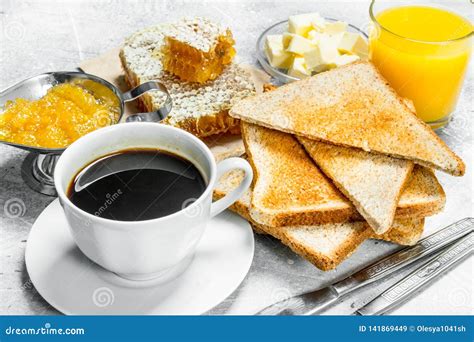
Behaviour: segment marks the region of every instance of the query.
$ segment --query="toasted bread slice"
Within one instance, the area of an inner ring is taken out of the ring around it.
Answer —
[[[368,62],[357,62],[328,71],[303,80],[285,85],[273,91],[241,100],[232,107],[230,115],[248,122],[299,135],[312,139],[326,141],[334,144],[360,148],[366,151],[377,152],[400,158],[412,160],[419,164],[432,168],[436,168],[458,176],[464,174],[465,166],[461,159],[424,123],[415,114],[388,84],[373,65]]]
[[[364,240],[371,236],[373,232],[366,222],[345,222],[347,223],[327,224],[316,226],[308,226],[278,227],[283,229],[280,240],[286,245],[290,247],[293,251],[312,263],[317,267],[325,271],[333,269],[354,252]],[[424,219],[415,219],[411,220],[395,221],[394,227],[387,233],[381,237],[377,236],[376,238],[391,241],[397,243],[409,241],[410,243],[415,240],[408,238],[404,239],[406,232],[423,232]],[[267,228],[259,226],[263,229]]]
[[[352,203],[377,234],[384,234],[392,225],[397,205],[402,191],[414,165],[413,161],[393,158],[385,155],[368,153],[360,149],[339,146],[299,137],[299,141],[319,167],[333,182],[337,187]]]
[[[374,234],[371,228],[364,222],[351,222],[310,226],[272,227],[258,224],[251,219],[249,211],[251,195],[251,189],[229,208],[249,221],[256,232],[262,234],[268,234],[280,240],[298,254],[311,262],[317,267],[323,270],[329,270],[334,268],[352,253],[366,239],[370,237],[402,244],[412,244],[423,229],[423,219],[408,219],[396,220],[392,229],[381,236]],[[219,181],[214,191],[214,196],[216,200],[224,196],[238,185],[242,179],[243,173],[239,171],[232,171],[223,176]]]
[[[353,253],[370,235],[370,230],[365,222],[348,222],[344,223],[332,223],[313,226],[301,226],[273,227],[257,225],[259,229],[276,238],[289,247],[297,254],[301,256],[323,271],[327,271],[333,269]]]
[[[424,219],[400,219],[394,221],[392,228],[383,234],[378,235],[373,232],[372,231],[369,238],[392,242],[397,244],[410,246],[416,244],[419,240],[424,230]]]
[[[346,199],[322,173],[295,138],[289,134],[246,123],[242,123],[243,138],[249,160],[254,170],[254,191],[251,202],[250,214],[257,223],[269,226],[311,225],[327,223],[343,222],[362,219],[360,215],[350,201]],[[400,198],[395,214],[396,218],[409,218],[430,216],[442,210],[445,202],[445,194],[432,171],[420,166],[416,166]]]
[[[444,191],[437,179],[432,170],[419,165],[415,165],[399,200],[395,216],[397,218],[425,217],[434,215],[442,211],[444,208],[446,200],[446,196]]]
[[[241,130],[248,157],[254,171],[254,187],[250,210],[250,214],[254,221],[260,224],[271,226],[309,225],[333,222],[345,222],[354,217],[354,210],[350,203],[322,173],[308,156],[304,149],[292,135],[246,123],[242,123]]]
[[[254,85],[249,72],[237,64],[233,63],[226,67],[216,79],[200,84],[185,82],[163,70],[162,49],[166,35],[171,35],[185,21],[179,21],[173,24],[162,24],[137,32],[126,40],[120,52],[120,58],[127,82],[132,88],[149,80],[157,80],[165,84],[173,100],[173,110],[163,122],[188,131],[200,137],[204,137],[230,131],[238,134],[239,128],[239,120],[233,118],[228,115],[228,111],[234,102],[255,93]],[[148,92],[139,98],[139,108],[144,111],[153,111],[161,107],[166,97],[161,92]]]

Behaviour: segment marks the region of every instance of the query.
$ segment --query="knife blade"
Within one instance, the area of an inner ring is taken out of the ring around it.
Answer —
[[[474,244],[474,232],[461,239],[445,250],[437,254],[422,266],[414,271],[384,292],[369,303],[356,311],[356,315],[378,315],[382,314],[406,301],[418,291],[422,287],[436,280],[439,274],[448,269],[453,267],[459,263],[472,253]]]
[[[395,253],[384,258],[356,272],[350,276],[334,284],[322,289],[306,293],[283,300],[273,304],[258,312],[257,315],[313,315],[323,310],[335,302],[341,297],[362,287],[392,274],[398,270],[409,265],[422,258],[437,252],[458,239],[473,231],[474,227],[474,218],[466,218],[452,224],[421,240],[413,246],[404,248]]]

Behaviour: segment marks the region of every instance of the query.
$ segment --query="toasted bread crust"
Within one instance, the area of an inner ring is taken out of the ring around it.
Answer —
[[[299,212],[292,212],[276,213],[260,211],[253,206],[251,206],[250,212],[253,219],[260,224],[276,227],[292,226],[297,225],[314,225],[330,223],[342,223],[355,220],[360,219],[360,215],[354,212],[351,207],[335,208],[324,210],[316,210],[312,212],[307,212],[303,211]]]

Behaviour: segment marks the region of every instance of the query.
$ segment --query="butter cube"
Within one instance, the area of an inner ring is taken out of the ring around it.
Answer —
[[[279,47],[283,45],[283,36],[279,34],[274,34],[276,35],[267,35],[266,38],[266,42],[265,40],[266,47]]]
[[[324,32],[327,24],[326,20],[317,13],[314,14],[317,14],[313,17],[312,22],[312,28],[317,32]]]
[[[335,64],[321,64],[319,65],[313,69],[312,68],[312,72],[317,73],[318,73],[329,70],[335,67]]]
[[[283,41],[283,46],[286,50],[287,49],[291,41],[296,34],[291,33],[287,32],[285,32],[282,37]]]
[[[333,64],[336,58],[340,56],[338,49],[339,41],[340,37],[324,34],[321,38],[318,44],[320,51],[322,62],[322,64]]]
[[[340,66],[344,65],[360,60],[360,57],[357,55],[351,55],[345,54],[347,55],[341,55],[336,58],[335,61],[334,60],[336,66]]]
[[[317,13],[309,13],[305,14],[295,15],[289,17],[288,24],[288,32],[296,34],[305,37],[307,34],[313,27],[312,23],[313,19],[317,19],[320,15]]]
[[[335,22],[327,23],[324,30],[324,33],[331,34],[331,35],[339,33],[344,32],[347,30],[347,22],[337,21]]]
[[[323,34],[323,33],[317,31],[313,29],[314,30],[309,31],[307,35],[307,39],[311,40],[313,44],[317,44],[320,40]]]
[[[337,33],[329,35],[330,36],[333,43],[336,47],[336,49],[339,45],[343,37],[346,32],[339,32],[341,33]]]
[[[307,68],[305,64],[305,59],[302,57],[295,57],[291,66],[288,72],[288,75],[301,79],[307,77],[311,75],[311,73]]]
[[[305,62],[305,64],[308,70],[312,70],[316,68],[321,64],[323,63],[319,46],[315,45],[311,50],[306,51],[303,55]]]
[[[294,35],[296,36],[293,36],[286,51],[289,52],[302,56],[304,53],[310,50],[314,47],[314,44],[309,40],[305,38],[298,35]]]
[[[291,57],[292,57],[290,53],[286,52],[283,46],[283,39],[282,35],[267,35],[265,43],[265,52],[271,66],[278,68],[286,69],[290,66],[291,62]]]
[[[340,41],[338,45],[338,50],[343,53],[356,54],[360,56],[358,57],[365,58],[368,56],[368,45],[366,41],[362,37],[362,36],[356,33],[349,32],[345,32]]]

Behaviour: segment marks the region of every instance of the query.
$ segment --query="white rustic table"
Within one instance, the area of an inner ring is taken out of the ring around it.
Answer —
[[[120,45],[124,38],[143,27],[185,16],[206,16],[223,22],[231,27],[237,42],[237,50],[242,61],[256,65],[254,46],[257,38],[266,27],[295,13],[318,11],[325,16],[343,19],[365,29],[368,24],[368,1],[231,1],[121,1],[115,0],[93,1],[64,1],[0,0],[0,89],[33,75],[48,71],[71,70],[83,60],[91,58]],[[26,152],[0,144],[0,314],[59,314],[35,290],[29,279],[24,263],[24,251],[30,227],[41,212],[53,199],[33,191],[24,184],[19,170]],[[250,314],[279,299],[324,286],[378,257],[397,249],[394,245],[382,242],[366,241],[353,256],[334,271],[323,273],[272,238],[264,236],[256,236],[255,257],[249,274],[237,290],[208,314]],[[427,220],[426,231],[432,232],[456,220],[473,215],[473,75],[471,67],[454,119],[439,135],[466,161],[467,173],[463,178],[456,178],[437,173],[447,195],[446,208],[444,212]],[[472,314],[473,274],[473,258],[471,257],[393,313],[398,314]],[[24,204],[20,215],[11,215],[3,210],[7,202],[13,198]],[[350,298],[329,313],[347,314],[354,298]],[[358,301],[370,299],[367,294],[359,297]]]

